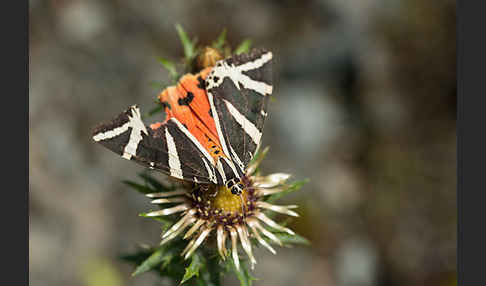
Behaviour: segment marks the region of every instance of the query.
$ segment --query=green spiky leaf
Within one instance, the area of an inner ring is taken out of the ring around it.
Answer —
[[[202,266],[204,265],[203,260],[197,253],[194,253],[191,257],[191,262],[189,266],[185,269],[185,273],[182,280],[179,284],[183,284],[194,276],[199,276],[199,272]]]
[[[137,191],[143,194],[153,193],[157,191],[147,186],[139,184],[129,180],[124,180],[123,183],[131,187]]]
[[[216,40],[212,43],[212,47],[216,49],[220,50],[222,49],[224,44],[226,40],[226,36],[227,30],[225,27],[223,30]]]
[[[228,260],[227,264],[227,268],[234,272],[240,282],[240,286],[251,286],[253,280],[257,280],[258,279],[252,276],[251,276],[247,268],[245,263],[241,263],[241,260],[240,263],[240,270],[236,269],[236,267],[232,258],[230,257]]]
[[[165,247],[161,247],[156,250],[146,259],[138,266],[132,274],[132,276],[135,276],[144,273],[153,269],[159,265],[163,262],[168,259],[169,263],[172,258],[166,258],[165,253]],[[166,264],[168,263],[167,261]]]
[[[266,201],[269,203],[271,203],[290,193],[298,190],[302,188],[302,186],[309,182],[309,179],[303,179],[305,180],[296,181],[292,182],[285,190],[279,193],[274,194],[268,197],[268,198]]]
[[[168,71],[170,76],[172,80],[172,82],[176,82],[179,76],[174,63],[171,61],[161,57],[158,58],[159,61],[166,70]]]
[[[248,52],[250,50],[252,43],[253,42],[249,39],[245,39],[242,43],[241,42],[235,50],[234,53],[238,55],[244,53]]]
[[[149,213],[139,213],[139,216],[142,217],[149,218],[157,221],[161,223],[162,223],[162,230],[163,232],[169,228],[173,223],[174,222],[170,219],[166,217],[158,216],[150,216],[146,215]]]
[[[283,244],[293,244],[306,245],[310,245],[310,241],[305,238],[297,234],[291,235],[287,233],[280,232],[278,233],[274,233],[280,240]]]
[[[207,260],[207,267],[204,268],[205,272],[201,273],[201,278],[205,280],[205,285],[212,286],[212,285],[217,286],[221,285],[221,279],[224,273],[224,269],[220,263],[220,257],[215,255],[211,256],[210,255],[208,259]]]
[[[186,63],[188,63],[194,58],[196,54],[196,50],[195,46],[196,46],[197,39],[191,40],[190,40],[188,36],[184,30],[181,25],[177,24],[175,26],[176,29],[183,46],[185,58],[186,58]]]
[[[132,254],[125,254],[118,257],[123,260],[134,264],[137,265],[141,264],[144,261],[153,253],[153,250],[146,248],[141,248]]]
[[[174,190],[174,187],[171,186],[171,187],[165,185],[161,183],[150,175],[146,173],[140,173],[139,176],[140,177],[148,184],[153,187],[156,191],[157,192],[165,192]]]

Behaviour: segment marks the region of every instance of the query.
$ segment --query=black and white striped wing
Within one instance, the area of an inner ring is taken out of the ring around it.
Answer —
[[[126,159],[135,161],[143,165],[152,169],[156,169],[168,175],[176,178],[195,182],[221,184],[223,181],[211,162],[213,160],[210,155],[193,136],[177,119],[173,118],[155,130],[145,126],[140,116],[140,112],[137,106],[133,106],[119,115],[113,120],[107,123],[103,123],[96,127],[93,132],[93,139],[97,142]]]
[[[254,49],[250,53],[238,55],[218,62],[206,79],[206,89],[220,140],[224,151],[240,169],[243,174],[260,143],[265,119],[267,115],[267,103],[272,91],[272,75],[271,71],[272,53],[262,49]]]

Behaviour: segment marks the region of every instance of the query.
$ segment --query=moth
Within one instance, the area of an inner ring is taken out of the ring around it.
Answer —
[[[272,93],[272,53],[264,49],[254,49],[247,53],[232,56],[216,62],[214,66],[205,68],[196,74],[187,74],[181,77],[176,85],[166,88],[158,97],[167,115],[164,121],[146,125],[142,120],[139,108],[135,105],[130,107],[110,121],[101,123],[94,128],[92,135],[93,140],[126,159],[134,161],[151,169],[157,170],[175,178],[200,184],[208,184],[225,185],[234,195],[240,195],[246,184],[244,179],[246,169],[260,144],[265,120],[267,116],[267,105],[269,97]]]

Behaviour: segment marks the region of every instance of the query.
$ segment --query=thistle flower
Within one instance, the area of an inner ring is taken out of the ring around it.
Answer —
[[[181,254],[185,259],[189,258],[200,245],[212,234],[216,236],[216,243],[219,254],[223,260],[230,254],[238,270],[239,268],[238,243],[243,249],[249,258],[252,270],[256,262],[252,250],[251,238],[255,238],[257,242],[274,254],[277,253],[264,238],[282,246],[281,240],[270,229],[295,235],[292,230],[279,224],[266,215],[265,211],[270,211],[296,217],[300,216],[291,209],[297,208],[297,205],[275,205],[265,201],[265,197],[286,191],[284,183],[291,175],[283,173],[277,173],[266,176],[260,176],[256,171],[264,154],[247,167],[247,174],[242,180],[247,186],[240,196],[233,195],[225,186],[207,185],[192,185],[192,189],[188,192],[182,189],[173,191],[147,194],[147,197],[152,198],[152,203],[162,205],[171,204],[172,206],[145,214],[150,217],[157,216],[165,216],[180,213],[181,218],[166,231],[162,235],[161,245],[166,244],[183,233],[183,239],[190,239],[187,245]],[[231,244],[231,252],[225,247],[228,239]],[[267,149],[261,153],[266,153]]]
[[[310,244],[307,240],[273,219],[273,215],[277,213],[298,217],[297,213],[293,211],[295,205],[282,206],[272,204],[275,200],[290,192],[300,189],[307,181],[286,182],[290,175],[281,173],[261,176],[258,167],[269,148],[255,154],[252,162],[247,167],[243,182],[246,187],[239,196],[234,195],[225,186],[195,184],[184,181],[181,188],[173,188],[161,183],[146,173],[140,173],[145,185],[130,181],[124,181],[127,185],[151,198],[153,203],[159,205],[162,209],[141,214],[141,216],[150,217],[164,223],[161,246],[152,247],[142,244],[135,253],[122,256],[123,259],[136,265],[133,277],[149,271],[156,271],[160,276],[169,278],[182,284],[192,279],[198,285],[221,285],[220,276],[229,271],[234,272],[242,285],[251,285],[253,278],[247,270],[245,263],[240,263],[238,252],[238,248],[242,248],[248,257],[252,268],[257,263],[252,250],[255,244],[262,245],[274,254],[276,253],[270,242],[280,245],[297,244]],[[229,56],[248,52],[252,43],[248,38],[232,50],[226,42],[226,29],[222,32],[209,48],[196,47],[196,39],[190,39],[181,26],[175,25],[183,46],[185,55],[184,64],[185,72],[197,72],[209,66],[213,66],[217,60]],[[160,57],[161,64],[167,69],[173,81],[177,81],[180,75],[172,61]],[[146,115],[150,116],[162,111],[163,107],[158,106]],[[216,255],[212,255],[217,250],[221,259]]]

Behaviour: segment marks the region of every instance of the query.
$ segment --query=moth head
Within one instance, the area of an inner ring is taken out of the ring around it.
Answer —
[[[245,187],[243,183],[235,179],[231,179],[226,182],[226,187],[230,190],[232,194],[240,196],[243,191]]]

